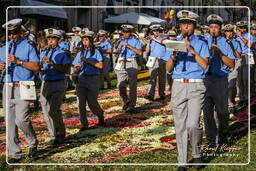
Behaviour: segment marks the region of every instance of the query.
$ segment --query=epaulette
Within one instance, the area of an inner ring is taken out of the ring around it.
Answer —
[[[201,40],[204,41],[207,45],[208,43],[208,42],[203,35],[199,35],[198,37],[200,41]]]
[[[0,46],[1,49],[4,45],[5,46],[6,43],[1,43]]]
[[[71,52],[66,48],[62,48],[60,49],[66,52],[69,53]]]
[[[61,48],[61,50],[66,51],[70,51],[66,48]]]
[[[26,42],[34,47],[36,46],[34,42],[30,40],[29,40]]]

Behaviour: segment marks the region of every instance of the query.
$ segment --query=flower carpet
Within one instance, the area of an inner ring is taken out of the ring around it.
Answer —
[[[81,126],[80,124],[75,92],[73,91],[66,92],[66,100],[67,102],[62,105],[63,116],[67,134],[65,142],[61,145],[55,148],[48,147],[49,136],[45,121],[41,110],[31,115],[32,124],[36,132],[37,138],[39,142],[39,159],[50,161],[53,163],[100,163],[111,162],[117,159],[140,154],[145,152],[161,150],[170,151],[174,150],[176,145],[174,125],[170,102],[170,91],[166,91],[167,97],[164,101],[156,100],[152,102],[145,99],[142,97],[147,93],[149,86],[148,84],[138,85],[138,96],[137,103],[138,113],[134,114],[125,113],[122,109],[123,105],[119,97],[118,89],[111,90],[100,94],[98,99],[101,106],[105,111],[104,115],[106,124],[104,127],[97,127],[98,121],[96,116],[91,113],[88,106],[86,108],[88,112],[89,129],[81,132],[79,130]],[[4,121],[0,121],[0,155],[4,157],[6,148],[5,143],[5,125]],[[246,122],[248,119],[247,109],[231,116],[231,124],[239,122]],[[25,157],[28,150],[28,146],[24,139],[24,136],[20,130],[19,134],[21,139],[22,149]],[[256,97],[251,101],[251,105],[256,105]],[[201,119],[201,124],[203,125],[203,119]],[[205,137],[203,139],[205,142]]]

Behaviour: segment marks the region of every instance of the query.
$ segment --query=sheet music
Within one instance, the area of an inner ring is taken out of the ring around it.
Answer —
[[[180,41],[170,40],[166,40],[164,43],[167,49],[170,50],[180,52],[187,52],[187,50],[186,45],[184,41]]]

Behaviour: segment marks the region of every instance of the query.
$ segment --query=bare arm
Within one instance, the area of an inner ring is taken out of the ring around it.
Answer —
[[[212,44],[212,48],[217,52],[224,64],[228,66],[229,68],[233,68],[235,65],[235,60],[231,59],[223,54],[219,48],[217,47],[219,46],[213,45]]]
[[[15,64],[19,64],[23,67],[29,70],[37,72],[35,71],[39,71],[40,68],[39,63],[40,62],[33,62],[21,61],[20,59],[16,58],[16,56],[9,54],[8,55],[8,61],[13,63]]]
[[[136,48],[128,44],[127,42],[123,41],[123,45],[135,52],[136,54],[141,55],[142,55],[142,50]]]
[[[88,59],[84,59],[82,60],[89,64],[97,68],[102,69],[103,67],[103,62],[101,62],[93,61]]]
[[[174,53],[169,59],[166,63],[166,71],[170,73],[173,69],[175,62],[173,61],[177,60],[177,55],[178,57],[177,53],[174,52]]]
[[[196,62],[202,67],[200,68],[206,69],[208,65],[208,59],[204,58],[201,57],[194,49],[190,44],[189,40],[188,42],[188,37],[187,37],[183,40],[185,40],[186,46],[189,51],[194,55]]]

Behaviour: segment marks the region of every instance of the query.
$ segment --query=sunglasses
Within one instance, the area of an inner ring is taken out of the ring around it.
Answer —
[[[239,26],[240,29],[246,29],[248,27],[244,26]]]

